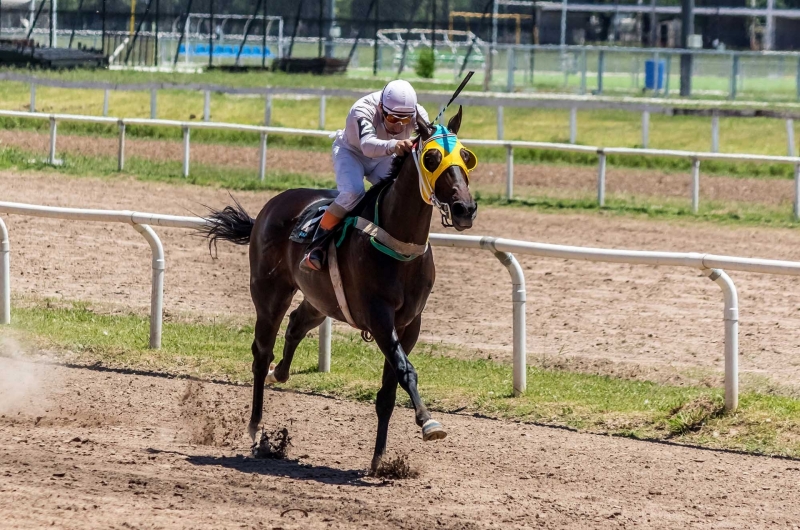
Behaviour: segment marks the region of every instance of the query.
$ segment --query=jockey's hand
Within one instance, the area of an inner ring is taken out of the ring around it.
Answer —
[[[394,150],[394,154],[399,156],[411,152],[413,145],[412,139],[407,139],[405,140],[399,140],[395,146]]]

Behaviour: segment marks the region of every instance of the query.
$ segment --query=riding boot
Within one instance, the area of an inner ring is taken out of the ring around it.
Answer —
[[[331,229],[326,229],[318,226],[305,255],[300,265],[301,269],[312,271],[320,271],[325,267],[327,255],[327,246],[335,230],[335,226]]]

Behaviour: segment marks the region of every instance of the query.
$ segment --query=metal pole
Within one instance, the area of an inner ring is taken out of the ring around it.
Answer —
[[[211,94],[209,90],[204,90],[204,104],[203,117],[203,121],[210,121],[210,104]]]
[[[694,0],[681,0],[681,47],[683,51],[680,58],[681,70],[680,95],[686,97],[691,96],[691,84],[693,55],[688,51],[689,36],[694,34]]]
[[[641,126],[642,127],[641,134],[641,138],[642,148],[647,148],[649,143],[649,135],[650,113],[648,110],[642,111]]]
[[[800,164],[796,164],[794,170],[794,216],[795,220],[800,220]]]
[[[189,176],[190,156],[190,130],[188,126],[183,126],[183,177],[185,178]]]
[[[796,156],[795,143],[795,137],[794,124],[793,119],[786,119],[787,145],[787,156],[792,157]]]
[[[502,141],[504,134],[504,110],[502,106],[497,106],[497,139]]]
[[[150,119],[156,119],[157,111],[157,90],[153,87],[150,92]]]
[[[57,0],[50,0],[50,13],[49,36],[49,44],[50,48],[57,48]]]
[[[36,84],[33,82],[31,82],[30,87],[30,103],[29,108],[30,112],[36,112]]]
[[[712,124],[711,122],[712,130],[712,137],[711,152],[715,153],[719,152],[719,116],[715,111],[712,115]]]
[[[271,122],[272,108],[272,94],[270,93],[266,95],[265,102],[264,125],[269,126]]]
[[[49,154],[48,163],[54,166],[56,158],[56,147],[57,127],[57,123],[55,117],[50,117],[50,137]]]
[[[700,159],[692,159],[692,213],[697,215],[699,208],[699,192],[700,184],[699,180],[700,172]]]
[[[103,101],[102,114],[104,117],[108,117],[109,105],[109,101],[110,93],[109,89],[105,89],[104,92],[104,97]]]
[[[121,120],[119,120],[118,125],[119,130],[118,151],[118,171],[124,171],[125,153],[125,144],[126,128],[125,123]]]
[[[160,6],[160,0],[155,0],[154,32],[154,64],[157,68],[159,64],[159,28]],[[212,5],[213,7],[213,0]]]
[[[513,197],[514,164],[514,159],[513,146],[509,144],[506,147],[507,153],[506,160],[507,170],[506,187],[507,199],[510,201]]]
[[[729,95],[730,99],[735,99],[737,94],[737,89],[739,73],[739,56],[735,53],[732,54],[731,69],[731,75],[729,89]]]
[[[150,316],[150,334],[149,345],[150,349],[160,349],[161,345],[163,314],[163,295],[165,263],[163,246],[157,235],[148,224],[133,224],[135,230],[143,235],[150,245],[152,253],[151,309]]]
[[[598,51],[598,61],[597,84],[597,93],[602,95],[603,89],[603,79],[604,65],[605,59],[603,50]]]
[[[577,141],[577,107],[572,107],[570,110],[569,126],[570,128],[570,138],[569,142],[574,145]]]
[[[260,135],[259,168],[259,180],[263,183],[265,179],[267,160],[267,139],[268,135],[261,131]]]
[[[515,52],[514,48],[507,48],[507,81],[506,92],[514,92],[514,85],[515,57]]]
[[[268,11],[267,0],[264,0],[263,4],[262,21],[262,65],[261,63],[262,69],[266,69],[267,38],[267,34],[268,28],[267,19]]]
[[[581,55],[581,68],[580,91],[581,95],[585,94],[587,89],[587,53],[584,48]]]
[[[767,0],[767,6],[765,36],[764,42],[763,44],[764,50],[769,51],[774,49],[775,26],[773,13],[775,0]]]
[[[605,195],[606,173],[606,155],[601,148],[598,152],[598,167],[597,190],[598,205],[601,207],[605,207]]]
[[[725,394],[724,405],[727,412],[734,412],[738,407],[738,354],[738,297],[735,285],[730,278],[722,269],[704,269],[704,274],[722,289],[724,298],[724,312],[725,334],[724,348],[725,370]]]
[[[319,327],[319,338],[318,361],[318,371],[324,373],[330,372],[331,362],[331,349],[332,327],[332,319],[328,316]]]
[[[214,0],[210,0],[209,15],[210,15],[209,26],[209,60],[208,64],[210,69],[213,65],[213,51],[214,45],[213,38],[215,33],[215,29],[214,25],[215,21],[215,7]]]
[[[10,290],[11,285],[10,268],[10,243],[7,228],[1,217],[0,219],[0,324],[10,324],[11,320],[10,311],[11,307]]]
[[[562,5],[560,25],[560,45],[562,48],[562,54],[566,44],[567,14],[567,0],[562,0]]]
[[[379,6],[380,0],[375,0],[375,19],[374,17],[375,35],[373,41],[374,52],[373,61],[373,75],[377,75],[379,63],[379,53],[380,55],[378,38],[379,24]]]
[[[324,131],[325,127],[326,102],[326,96],[322,95],[320,98],[319,113],[319,129]]]

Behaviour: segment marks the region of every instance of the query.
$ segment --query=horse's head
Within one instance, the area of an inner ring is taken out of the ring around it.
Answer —
[[[460,106],[457,114],[449,121],[447,127],[429,124],[417,114],[417,128],[420,138],[413,154],[417,162],[420,175],[420,190],[425,201],[437,207],[442,214],[442,221],[445,226],[453,226],[459,231],[471,228],[473,221],[477,214],[477,205],[472,196],[469,187],[469,173],[477,164],[477,157],[462,145],[456,136],[461,124],[462,110]]]

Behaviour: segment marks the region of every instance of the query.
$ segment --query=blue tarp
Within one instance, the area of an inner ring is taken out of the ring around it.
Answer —
[[[239,45],[230,45],[216,44],[213,49],[213,56],[221,58],[236,58],[239,49]],[[242,49],[241,58],[262,58],[262,47],[258,45],[245,45]],[[210,48],[208,44],[195,44],[190,45],[189,52],[191,56],[208,56]],[[179,48],[179,55],[186,55],[186,44],[181,44]],[[265,54],[266,58],[272,58],[274,57],[268,46]]]

